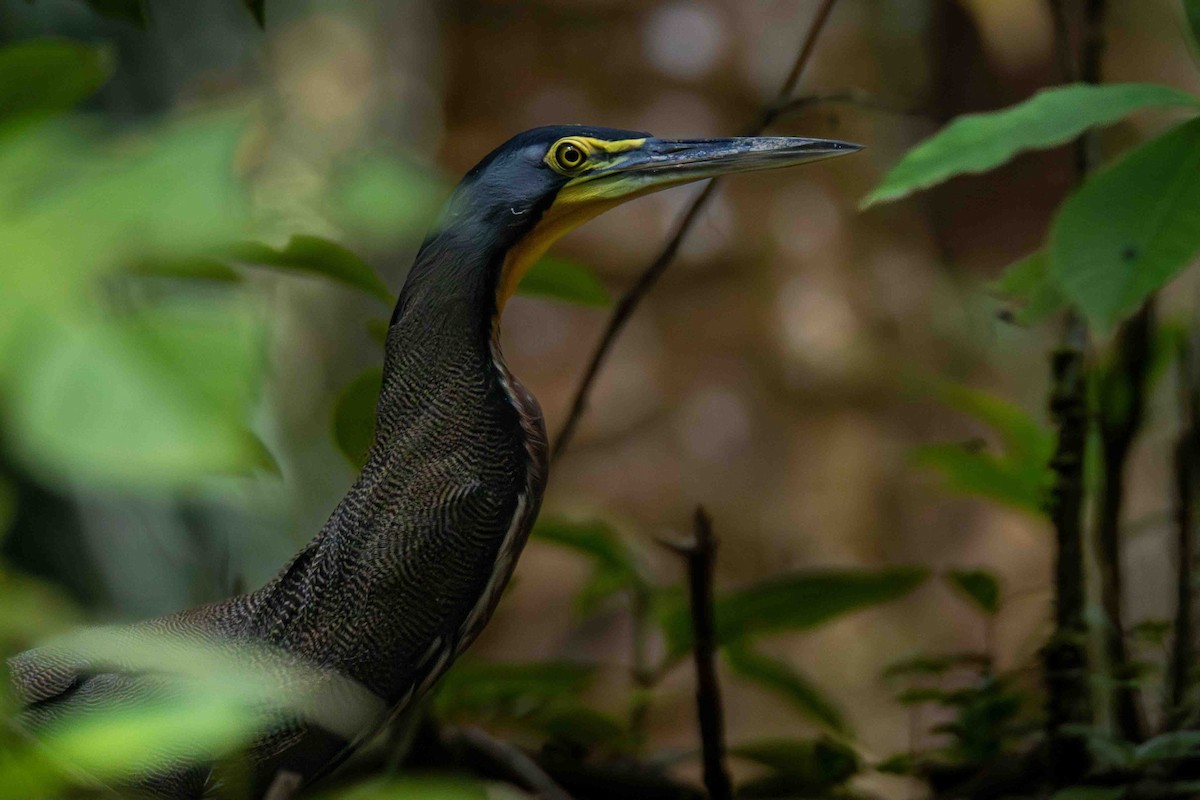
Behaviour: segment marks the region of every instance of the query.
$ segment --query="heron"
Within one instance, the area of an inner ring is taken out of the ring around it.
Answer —
[[[563,124],[519,133],[484,157],[452,191],[415,257],[390,318],[374,439],[361,472],[317,535],[262,588],[232,598],[120,629],[116,635],[130,642],[157,635],[181,636],[227,652],[271,653],[284,665],[306,667],[331,679],[314,683],[328,695],[308,713],[277,716],[247,750],[256,794],[261,795],[275,785],[305,786],[327,774],[384,724],[413,705],[474,641],[492,616],[538,514],[548,475],[547,435],[538,402],[506,365],[500,345],[500,317],[527,270],[563,235],[619,204],[650,193],[720,175],[796,165],[855,152],[859,146],[834,140],[791,137],[660,139],[643,132]],[[35,734],[50,724],[99,707],[120,707],[163,692],[162,677],[122,667],[119,659],[101,659],[50,644],[13,657],[8,665],[22,709],[18,723]],[[164,798],[201,798],[220,777],[216,764],[165,756],[164,766],[138,781],[141,793]]]

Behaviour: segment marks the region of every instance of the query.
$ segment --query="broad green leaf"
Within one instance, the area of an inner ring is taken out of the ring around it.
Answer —
[[[836,569],[799,571],[772,578],[718,598],[715,610],[719,646],[730,645],[752,636],[789,631],[811,630],[846,614],[908,596],[929,577],[926,569],[915,567],[895,567],[876,570],[860,569]],[[686,599],[679,594],[664,600],[660,613],[663,630],[667,640],[667,656],[672,660],[686,655],[692,647],[691,621]]]
[[[633,554],[612,527],[600,521],[572,522],[557,517],[538,521],[531,536],[546,542],[568,548],[593,560],[595,567],[593,574],[576,599],[576,610],[581,615],[591,614],[606,599],[621,591],[646,589],[649,584],[641,573]]]
[[[564,662],[507,663],[468,660],[456,663],[439,685],[434,705],[440,716],[474,718],[530,714],[567,703],[573,705],[594,680],[594,670],[588,665]]]
[[[1053,435],[1048,428],[1040,423],[1019,407],[991,393],[952,382],[940,382],[932,389],[937,399],[945,405],[985,423],[997,433],[1006,449],[1013,458],[1039,463],[1047,461],[1053,452],[1054,442]]]
[[[84,0],[91,9],[98,14],[105,17],[129,23],[141,28],[147,28],[150,23],[149,0]]]
[[[383,373],[381,368],[369,368],[351,381],[335,401],[332,420],[334,438],[342,454],[358,469],[366,463],[368,452],[374,440],[376,419],[376,408],[383,381]]]
[[[743,678],[776,694],[804,717],[826,729],[842,736],[852,736],[851,732],[845,719],[835,703],[827,697],[821,689],[788,663],[760,653],[743,644],[734,644],[726,647],[725,652],[726,661],[733,672]]]
[[[547,256],[534,263],[522,280],[518,288],[519,294],[546,297],[587,306],[604,307],[610,303],[610,298],[603,286],[588,268],[577,261]]]
[[[1152,107],[1200,107],[1200,98],[1166,86],[1130,83],[1093,86],[1078,84],[1043,90],[1021,104],[999,111],[958,117],[937,134],[911,149],[863,202],[863,207],[898,199],[962,174],[986,172],[1002,165],[1024,150],[1049,148],[1068,142],[1093,127],[1112,123],[1137,110]]]
[[[243,0],[244,4],[256,21],[260,28],[265,28],[265,0]]]
[[[0,124],[24,114],[67,110],[94,92],[108,80],[113,71],[113,58],[107,49],[72,41],[52,39],[38,39],[0,48]]]
[[[1038,324],[1067,306],[1066,300],[1056,279],[1050,274],[1048,259],[1045,250],[1040,250],[1009,266],[991,286],[991,291],[1002,298],[1019,303],[1021,307],[1011,319],[1018,325],[1028,326]]]
[[[243,242],[232,248],[231,255],[241,261],[316,274],[362,290],[386,303],[391,303],[393,298],[391,292],[371,267],[352,252],[339,244],[319,237],[303,235],[292,236],[285,248],[278,249],[256,242]]]
[[[995,575],[983,569],[956,569],[946,573],[946,581],[977,608],[989,616],[994,616],[1000,612],[1000,581]]]
[[[1092,178],[1062,205],[1050,235],[1051,270],[1069,299],[1078,306],[1092,324],[1107,331],[1188,265],[1200,251],[1200,120],[1192,120],[1144,144]]]
[[[217,259],[203,256],[191,256],[180,258],[161,258],[133,265],[129,270],[131,274],[140,276],[187,279],[197,279],[225,283],[241,283],[242,277],[234,268]]]
[[[1190,30],[1193,46],[1200,47],[1200,0],[1182,0],[1184,11]]]
[[[365,155],[342,167],[335,176],[330,192],[330,213],[340,227],[350,232],[353,240],[364,242],[375,248],[393,250],[399,247],[410,247],[419,243],[434,220],[443,198],[449,190],[449,181],[433,174],[400,155],[386,152],[374,152]]]
[[[184,309],[156,309],[116,323],[47,328],[23,347],[22,371],[11,387],[9,417],[13,441],[20,455],[43,470],[117,484],[181,484],[206,474],[242,471],[257,462],[247,425],[256,396],[265,347],[263,332],[255,318],[218,305],[210,308],[196,306]]]

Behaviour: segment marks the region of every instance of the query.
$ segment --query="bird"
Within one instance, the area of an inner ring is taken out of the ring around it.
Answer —
[[[164,677],[122,664],[120,644],[173,636],[263,663],[276,670],[299,669],[317,677],[303,689],[323,696],[306,704],[311,713],[277,714],[246,751],[256,797],[278,786],[301,788],[329,773],[369,736],[424,694],[477,637],[492,615],[539,512],[549,468],[546,428],[538,402],[507,366],[500,346],[500,317],[527,270],[564,234],[623,202],[663,189],[731,173],[791,166],[855,152],[859,145],[824,139],[764,136],[704,139],[661,139],[644,132],[580,125],[555,125],[521,132],[485,156],[453,189],[414,258],[389,321],[374,438],[361,472],[316,536],[261,588],[229,599],[107,632],[118,653],[107,657],[55,643],[14,656],[7,665],[21,709],[17,722],[34,735],[57,722],[99,707],[164,696]],[[217,764],[163,754],[164,762],[134,785],[143,795],[174,800],[202,797],[221,779]]]

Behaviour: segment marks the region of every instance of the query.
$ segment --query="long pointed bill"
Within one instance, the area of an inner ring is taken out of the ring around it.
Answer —
[[[737,137],[731,138],[684,140],[645,139],[640,145],[612,155],[608,163],[571,181],[563,190],[568,196],[577,192],[590,201],[625,199],[683,183],[727,174],[792,166],[856,152],[861,146],[840,141],[791,137]]]

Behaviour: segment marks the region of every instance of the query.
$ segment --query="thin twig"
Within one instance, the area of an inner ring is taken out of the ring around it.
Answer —
[[[554,781],[532,758],[516,747],[493,737],[478,727],[458,731],[454,738],[501,766],[510,775],[543,800],[572,800],[571,796]]]
[[[673,235],[656,257],[618,301],[596,348],[575,391],[567,418],[553,445],[551,457],[555,461],[570,443],[584,412],[595,381],[617,338],[637,307],[674,260],[681,246],[719,185],[720,178],[713,178],[702,190],[684,213]],[[837,0],[823,0],[796,58],[776,97],[763,109],[757,122],[746,131],[745,135],[758,135],[782,114],[815,49],[818,38]]]
[[[693,649],[696,672],[696,698],[702,745],[703,778],[710,800],[731,800],[732,784],[725,762],[723,711],[715,665],[716,641],[714,602],[714,566],[716,543],[712,528],[711,519],[703,507],[697,507],[694,519],[694,539],[685,545],[673,545],[673,549],[685,559],[687,566],[694,645]]]
[[[930,112],[913,107],[902,106],[890,103],[872,94],[852,89],[842,91],[807,95],[794,98],[779,107],[776,119],[797,113],[812,107],[822,105],[843,104],[896,116],[927,118],[934,117]]]

